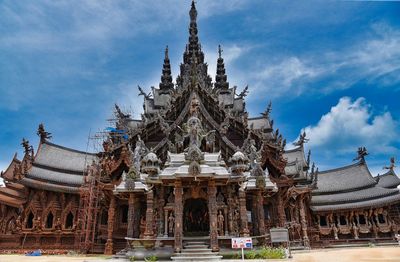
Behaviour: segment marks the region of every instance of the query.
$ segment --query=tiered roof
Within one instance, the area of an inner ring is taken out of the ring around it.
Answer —
[[[93,161],[97,161],[97,156],[93,154],[88,153],[68,148],[45,141],[40,145],[31,167],[25,176],[20,181],[20,183],[33,188],[68,193],[78,193],[79,187],[83,184],[86,167],[92,164]]]
[[[314,211],[326,211],[351,209],[377,207],[400,201],[400,191],[396,188],[385,188],[386,181],[379,183],[371,174],[366,163],[363,159],[356,163],[343,167],[325,171],[318,173],[318,181],[317,186],[318,188],[312,191],[311,209]],[[396,179],[390,178],[391,181]],[[391,182],[387,179],[388,184]]]

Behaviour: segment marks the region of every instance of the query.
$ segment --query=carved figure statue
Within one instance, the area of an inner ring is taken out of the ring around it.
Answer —
[[[36,231],[41,231],[42,229],[42,223],[41,218],[42,217],[38,216],[37,219],[34,220],[33,226],[33,230]]]
[[[332,230],[334,235],[334,239],[336,240],[340,239],[338,237],[338,228],[337,228],[335,223],[333,223],[332,226]]]
[[[60,217],[58,217],[55,223],[55,230],[60,231],[61,231],[62,227],[62,225]]]
[[[305,144],[305,143],[309,141],[310,140],[306,138],[306,133],[304,130],[302,134],[301,133],[298,141],[293,143],[293,145],[297,146],[301,146]]]
[[[234,228],[233,224],[234,224],[233,218],[233,214],[234,213],[230,212],[228,214],[228,221],[229,233],[232,234],[234,230]]]
[[[352,226],[353,231],[354,239],[357,239],[355,240],[359,239],[359,229],[358,227],[354,222]]]
[[[233,230],[233,231],[235,235],[238,235],[239,231],[239,229],[240,215],[238,209],[235,209],[234,214]]]
[[[18,216],[16,220],[16,230],[17,232],[21,231],[22,227],[21,218],[21,216]]]
[[[218,231],[220,236],[224,235],[224,222],[225,220],[221,210],[219,210],[219,213],[217,219],[217,223]]]
[[[175,219],[173,215],[173,212],[170,212],[170,214],[168,218],[168,230],[169,234],[173,235],[174,233]]]
[[[37,135],[39,136],[41,140],[50,139],[52,138],[51,133],[50,133],[46,131],[45,130],[43,123],[40,123],[37,131]]]
[[[8,226],[7,233],[14,233],[16,232],[16,228],[14,218],[13,218],[9,220]]]
[[[139,135],[137,140],[135,148],[133,154],[133,162],[137,172],[140,172],[141,160],[144,155],[148,153],[149,150],[147,148],[143,140],[142,141]]]

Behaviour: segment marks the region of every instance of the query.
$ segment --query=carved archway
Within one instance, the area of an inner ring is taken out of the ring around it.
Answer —
[[[208,207],[206,199],[202,198],[190,198],[185,201],[184,205],[183,220],[184,229],[183,232],[185,236],[194,236],[209,235],[210,226],[209,223],[209,216]]]

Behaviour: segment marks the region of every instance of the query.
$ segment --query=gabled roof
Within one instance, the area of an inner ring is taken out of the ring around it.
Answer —
[[[6,182],[5,187],[0,187],[0,203],[10,206],[18,208],[22,206],[26,201],[26,197],[25,193],[24,188],[22,185],[10,182]]]
[[[319,172],[318,175],[317,189],[312,191],[311,206],[312,211],[324,211],[369,208],[389,205],[400,201],[400,191],[396,188],[386,188],[381,185],[393,185],[393,174],[385,174],[384,180],[379,184],[371,174],[364,159],[354,164],[343,167],[325,171]]]
[[[384,174],[377,177],[376,176],[377,181],[379,177],[378,185],[385,188],[394,188],[400,185],[400,181],[399,177],[395,174],[394,170],[390,169],[389,171]]]
[[[58,169],[63,170],[82,173],[85,169],[87,165],[91,165],[92,161],[97,161],[97,156],[94,154],[84,152],[65,147],[58,145],[46,141],[41,143],[34,159],[35,164]]]
[[[17,159],[17,154],[15,154],[11,162],[7,168],[1,175],[1,177],[5,179],[5,180],[12,181],[14,177],[14,170],[17,164],[20,164],[21,161]]]
[[[313,193],[328,193],[348,191],[369,187],[373,186],[378,183],[372,176],[365,162],[361,161],[354,164],[346,166],[339,168],[318,172],[318,189],[314,190]]]

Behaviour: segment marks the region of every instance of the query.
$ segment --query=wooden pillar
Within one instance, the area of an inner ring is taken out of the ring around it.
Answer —
[[[302,231],[303,241],[304,246],[308,248],[310,247],[310,245],[307,230],[308,230],[307,226],[307,222],[305,212],[305,208],[304,201],[305,201],[304,197],[305,196],[301,197],[299,201],[300,209],[300,219]]]
[[[246,193],[244,190],[240,189],[239,190],[239,203],[240,221],[241,226],[240,231],[240,235],[245,237],[249,236],[248,223],[247,215],[246,202]]]
[[[149,239],[154,237],[153,224],[153,217],[154,219],[153,213],[154,197],[153,190],[150,190],[146,195],[147,199],[146,218],[146,226],[144,234],[144,238],[148,238]]]
[[[112,255],[113,253],[113,232],[114,228],[115,212],[115,197],[113,194],[111,197],[110,204],[108,212],[108,224],[107,241],[105,247],[105,249],[104,254],[108,255]]]
[[[174,193],[175,195],[175,208],[174,212],[175,216],[175,224],[174,235],[175,239],[174,244],[175,252],[181,252],[182,248],[183,226],[183,193],[182,182],[178,179],[175,183]]]
[[[168,215],[169,211],[168,210],[164,210],[164,237],[168,237],[168,217],[169,213]]]
[[[266,233],[265,229],[264,204],[264,199],[262,193],[263,192],[259,190],[258,192],[257,190],[257,208],[258,218],[259,234],[261,235],[265,235]]]
[[[158,211],[159,209],[159,216],[158,218],[160,222],[157,226],[158,234],[160,237],[163,235],[163,230],[165,234],[165,229],[167,226],[167,224],[165,224],[164,215],[165,197],[165,190],[164,186],[161,186],[160,189],[160,197],[158,201],[159,206]]]
[[[277,199],[277,206],[278,220],[278,224],[280,227],[284,227],[285,225],[286,218],[283,203],[282,194],[278,194]]]
[[[134,208],[135,202],[135,198],[134,193],[130,193],[129,195],[128,204],[128,222],[127,233],[127,237],[132,238],[134,237],[134,222],[135,212]]]
[[[208,183],[208,202],[210,226],[210,243],[212,251],[217,251],[219,250],[218,241],[218,222],[217,224],[218,216],[216,202],[217,189],[214,180],[210,180]]]

